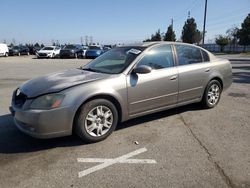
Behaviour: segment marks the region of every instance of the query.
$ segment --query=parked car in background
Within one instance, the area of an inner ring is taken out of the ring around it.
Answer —
[[[9,54],[9,49],[7,45],[3,43],[0,43],[0,56],[5,56],[6,58]]]
[[[110,50],[111,50],[111,48],[106,46],[103,47],[104,52],[106,52]]]
[[[21,55],[30,55],[30,51],[28,47],[27,46],[23,46],[21,45],[19,46],[13,46],[13,47],[9,49],[9,55],[13,55],[12,56],[16,55],[20,56]]]
[[[87,51],[89,47],[85,45],[82,46],[83,50],[82,55],[84,58],[86,54],[86,50]]]
[[[99,56],[104,53],[104,50],[102,46],[99,46],[95,45],[93,46],[89,46],[88,50],[86,51],[85,58],[88,58],[93,59]]]
[[[60,52],[61,48],[57,46],[46,46],[44,47],[36,53],[38,59],[39,58],[52,58],[59,57]]]
[[[140,45],[119,47],[110,50],[81,68],[68,70],[33,79],[23,84],[14,91],[12,101],[11,111],[14,116],[14,121],[17,127],[25,133],[38,138],[49,138],[70,135],[75,132],[83,139],[88,142],[96,142],[104,139],[109,136],[116,127],[118,123],[137,117],[156,112],[192,103],[196,103],[200,102],[205,108],[214,108],[219,102],[222,92],[231,86],[232,80],[232,69],[229,60],[218,58],[203,48],[193,45],[174,42],[153,42]]]
[[[36,55],[37,51],[38,51],[43,47],[37,46],[28,46],[30,54],[32,55]]]
[[[76,58],[83,57],[83,49],[82,45],[74,44],[69,44],[71,45],[67,45],[62,49],[60,51],[60,55],[59,53],[60,58]]]

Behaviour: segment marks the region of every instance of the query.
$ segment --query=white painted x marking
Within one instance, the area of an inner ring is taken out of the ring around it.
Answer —
[[[129,153],[116,158],[107,159],[101,158],[78,158],[77,160],[78,162],[95,163],[102,163],[100,164],[95,166],[87,169],[78,173],[79,178],[87,175],[102,169],[117,163],[142,163],[153,164],[158,163],[154,160],[150,159],[128,159],[134,156],[147,151],[147,149],[146,148],[142,148],[140,149],[139,149]]]

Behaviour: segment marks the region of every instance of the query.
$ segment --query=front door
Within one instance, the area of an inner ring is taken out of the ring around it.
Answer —
[[[129,115],[134,116],[140,114],[145,113],[168,106],[172,106],[176,105],[177,101],[178,89],[178,73],[177,69],[174,65],[172,50],[170,45],[166,45],[166,44],[155,47],[146,53],[144,57],[140,60],[136,66],[145,65],[149,66],[153,69],[150,73],[144,74],[138,74],[132,73],[127,76],[128,94],[128,99]]]

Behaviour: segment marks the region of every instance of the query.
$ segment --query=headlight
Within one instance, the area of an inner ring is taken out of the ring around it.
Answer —
[[[47,94],[49,95],[44,95],[35,99],[34,100],[31,104],[30,108],[37,109],[44,109],[46,110],[55,108],[60,107],[58,106],[62,103],[64,96],[65,95],[59,94]]]

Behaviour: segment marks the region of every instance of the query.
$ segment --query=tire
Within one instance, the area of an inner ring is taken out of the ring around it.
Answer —
[[[203,95],[202,102],[201,102],[203,107],[206,108],[214,108],[219,102],[221,95],[222,91],[222,87],[219,81],[215,80],[211,80],[207,86],[205,90]]]
[[[5,54],[5,57],[8,57],[9,55],[7,51]]]
[[[51,58],[55,58],[55,54],[53,53],[51,57]]]
[[[78,136],[84,141],[88,143],[98,142],[103,140],[109,136],[115,129],[117,125],[118,121],[118,113],[116,108],[114,104],[111,102],[107,100],[103,99],[96,99],[91,101],[90,101],[85,104],[81,107],[79,112],[76,117],[75,126],[75,131]],[[105,113],[107,117],[108,116],[109,117],[105,118]],[[98,112],[99,109],[99,114]]]

